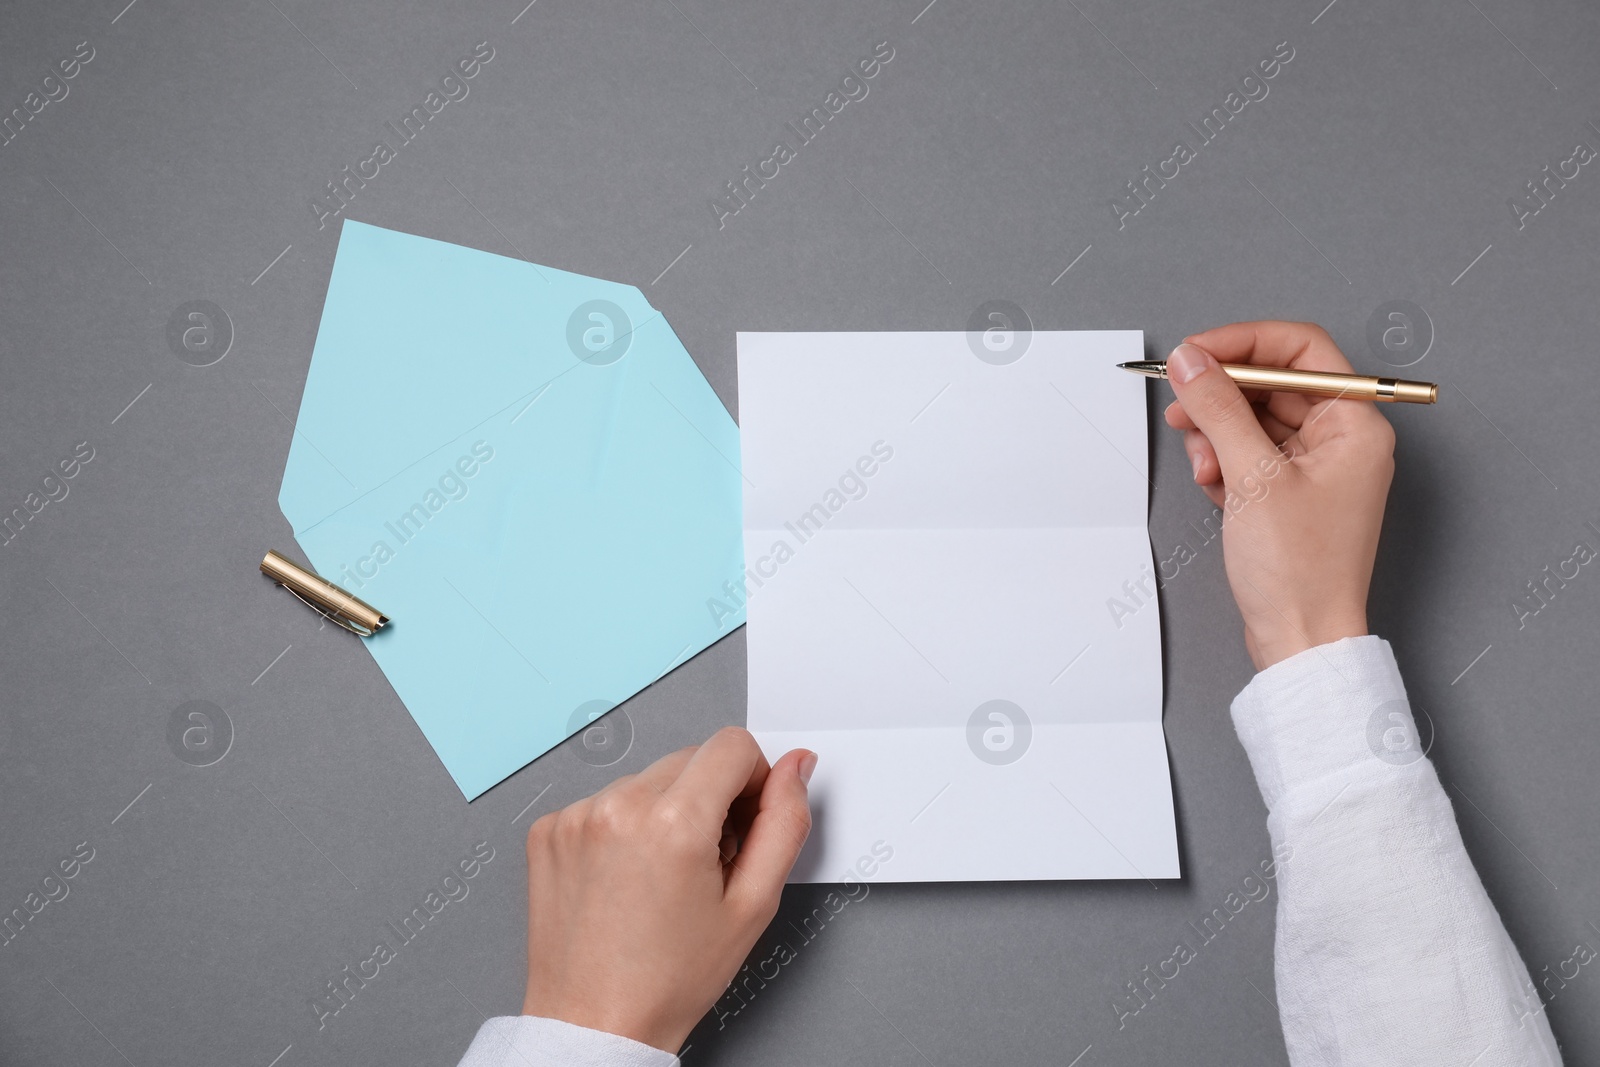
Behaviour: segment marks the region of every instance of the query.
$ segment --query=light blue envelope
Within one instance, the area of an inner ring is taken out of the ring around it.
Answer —
[[[738,429],[671,329],[636,288],[355,222],[345,221],[278,501],[313,569],[389,615],[393,624],[364,642],[462,791],[471,800],[583,727],[594,714],[633,695],[743,622],[743,607],[729,593],[743,575]]]

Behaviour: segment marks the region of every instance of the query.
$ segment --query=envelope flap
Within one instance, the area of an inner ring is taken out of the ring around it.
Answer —
[[[625,341],[634,328],[658,316],[635,287],[595,279],[348,220],[343,229],[285,471],[279,506],[299,533],[507,407],[526,402],[553,378],[582,366],[594,346]]]

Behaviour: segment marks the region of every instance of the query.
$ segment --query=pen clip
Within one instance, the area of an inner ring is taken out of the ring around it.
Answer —
[[[308,599],[290,585],[282,586],[299,600],[326,620],[350,632],[362,637],[371,637],[377,630],[362,627],[351,620],[346,619],[326,611],[320,606]]]

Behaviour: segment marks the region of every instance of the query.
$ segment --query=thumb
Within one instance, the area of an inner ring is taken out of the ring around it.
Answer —
[[[1190,342],[1178,346],[1170,355],[1167,364],[1168,379],[1183,410],[1215,448],[1225,481],[1242,475],[1264,458],[1277,457],[1278,450],[1261,426],[1253,409],[1236,385],[1211,354]]]
[[[816,754],[805,750],[795,750],[788,753],[772,767],[762,787],[756,812],[733,866],[744,877],[730,878],[729,891],[764,895],[760,903],[775,902],[809,834],[812,820],[809,808],[807,780],[816,760]]]

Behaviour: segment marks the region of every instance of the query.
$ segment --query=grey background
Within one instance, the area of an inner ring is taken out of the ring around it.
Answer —
[[[10,1064],[454,1063],[483,1015],[516,1011],[523,987],[523,831],[533,819],[743,715],[744,635],[734,634],[624,706],[638,734],[627,759],[596,769],[563,747],[466,805],[369,656],[254,572],[264,548],[294,548],[275,499],[337,238],[316,226],[309,201],[481,40],[496,58],[348,209],[352,218],[641,285],[733,411],[735,329],[960,329],[983,300],[1011,299],[1041,328],[1142,328],[1158,357],[1190,331],[1249,317],[1323,322],[1361,369],[1384,366],[1365,345],[1366,319],[1386,300],[1420,303],[1438,335],[1412,374],[1446,383],[1438,408],[1395,410],[1400,457],[1374,597],[1373,627],[1393,640],[1484,882],[1536,977],[1600,936],[1595,635],[1600,578],[1588,568],[1522,629],[1512,603],[1599,520],[1593,351],[1600,164],[1591,164],[1519,232],[1506,200],[1595,131],[1600,10],[1577,2],[1487,0],[1135,3],[981,4],[958,0],[745,5],[700,0],[477,0],[430,4],[116,0],[0,7],[0,115],[85,39],[96,57],[0,154],[0,514],[20,505],[49,466],[88,440],[96,457],[1,553],[0,911],[17,907],[80,841],[95,859],[0,952],[0,1061]],[[1270,907],[1254,904],[1120,1032],[1110,1002],[1268,855],[1263,808],[1225,711],[1249,670],[1215,544],[1163,592],[1168,734],[1186,877],[1179,883],[880,886],[845,911],[734,1020],[695,1033],[686,1063],[1283,1063],[1273,1001]],[[470,890],[319,1033],[307,1000],[480,840],[497,850]],[[708,202],[883,40],[896,57],[797,160],[720,230]],[[1120,233],[1108,202],[1283,40],[1296,58]],[[1153,430],[1151,541],[1162,556],[1208,513],[1174,436]],[[226,359],[196,369],[167,346],[168,316],[196,298],[220,304],[237,331]],[[1548,1007],[1570,1064],[1600,1057],[1600,976],[1585,968]],[[167,718],[189,699],[224,708],[236,735],[220,763],[191,767],[167,747]],[[789,890],[784,916],[810,910],[824,888]]]

